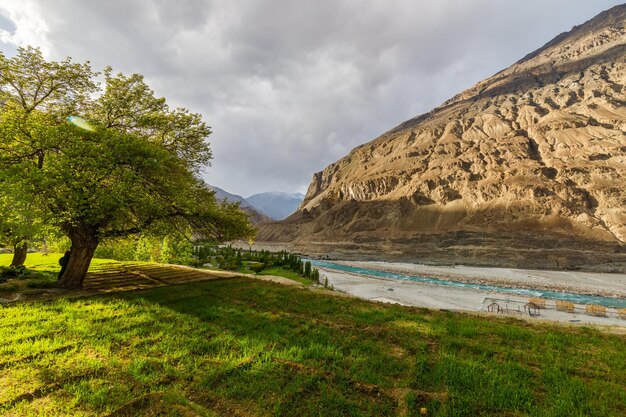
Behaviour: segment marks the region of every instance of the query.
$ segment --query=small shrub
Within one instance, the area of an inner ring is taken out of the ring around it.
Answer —
[[[248,264],[248,268],[258,274],[259,273],[265,269],[265,265],[263,263],[259,262],[249,262]]]
[[[313,270],[311,273],[310,279],[316,283],[319,283],[320,274],[318,269],[313,269]]]
[[[154,245],[149,238],[145,236],[141,236],[138,240],[135,246],[134,251],[134,260],[140,261],[149,262],[153,260]]]
[[[564,301],[556,301],[556,309],[560,311],[564,311],[572,313],[575,311],[575,306],[572,302]]]
[[[208,261],[204,260],[196,259],[191,261],[190,266],[194,267],[195,268],[199,268],[203,266],[204,266],[205,263],[208,263]]]
[[[16,278],[20,279],[25,278],[31,275],[31,273],[25,266],[21,265],[22,266],[14,266],[3,268],[0,272],[0,277],[4,278],[5,280],[9,278]]]
[[[585,309],[586,313],[586,314],[594,316],[602,317],[606,317],[607,315],[607,311],[606,307],[598,305],[587,305]]]

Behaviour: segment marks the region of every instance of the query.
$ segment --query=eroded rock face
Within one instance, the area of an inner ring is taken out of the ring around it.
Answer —
[[[620,252],[626,240],[626,24],[626,6],[617,6],[554,40],[507,69],[461,93],[431,112],[408,121],[370,142],[355,149],[348,155],[315,175],[298,213],[285,223],[261,230],[260,239],[293,240],[300,243],[329,241],[352,242],[363,240],[395,242],[400,251],[412,250],[409,242],[419,236],[448,236],[452,233],[478,233],[505,242],[526,239],[530,246],[539,248],[572,240],[572,247],[592,246],[598,242],[607,250]]]

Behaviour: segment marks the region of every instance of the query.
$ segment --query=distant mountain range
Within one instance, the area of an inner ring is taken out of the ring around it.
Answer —
[[[245,212],[249,214],[250,222],[254,225],[267,222],[271,222],[273,220],[252,205],[244,198],[238,195],[230,193],[216,186],[208,185],[215,193],[215,198],[220,201],[224,199],[231,203],[236,202],[240,203],[240,208]]]
[[[297,210],[305,195],[298,193],[268,192],[254,194],[247,198],[234,194],[228,192],[216,186],[208,185],[215,193],[216,200],[226,200],[230,202],[239,202],[241,208],[251,216],[251,223],[256,224],[270,222],[274,220],[282,220],[286,218]]]
[[[282,220],[297,211],[298,208],[304,198],[304,194],[298,193],[270,192],[261,193],[255,194],[246,198],[247,202],[251,203],[255,207],[259,209],[270,217],[275,220]]]

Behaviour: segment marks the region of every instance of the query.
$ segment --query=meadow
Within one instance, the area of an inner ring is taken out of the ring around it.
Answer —
[[[248,278],[233,278],[102,295],[10,304],[0,308],[0,415],[13,416],[477,416],[626,416],[626,336],[584,327],[571,327],[372,303],[310,288],[289,287]],[[43,276],[54,276],[56,256],[42,260],[36,254],[26,264]],[[109,261],[97,260],[93,269],[105,271]],[[0,265],[8,265],[8,257],[0,255]]]

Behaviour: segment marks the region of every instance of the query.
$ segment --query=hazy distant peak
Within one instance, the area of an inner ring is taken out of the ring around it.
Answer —
[[[272,218],[276,220],[280,220],[284,219],[296,211],[304,198],[304,195],[300,193],[289,193],[274,191],[259,193],[249,196],[246,200],[254,206],[258,208]]]
[[[256,224],[267,222],[272,220],[268,215],[249,202],[244,198],[242,196],[230,193],[216,186],[206,184],[215,192],[215,198],[220,201],[225,200],[232,203],[236,202],[240,203],[240,208],[245,212],[249,214],[251,223]]]

